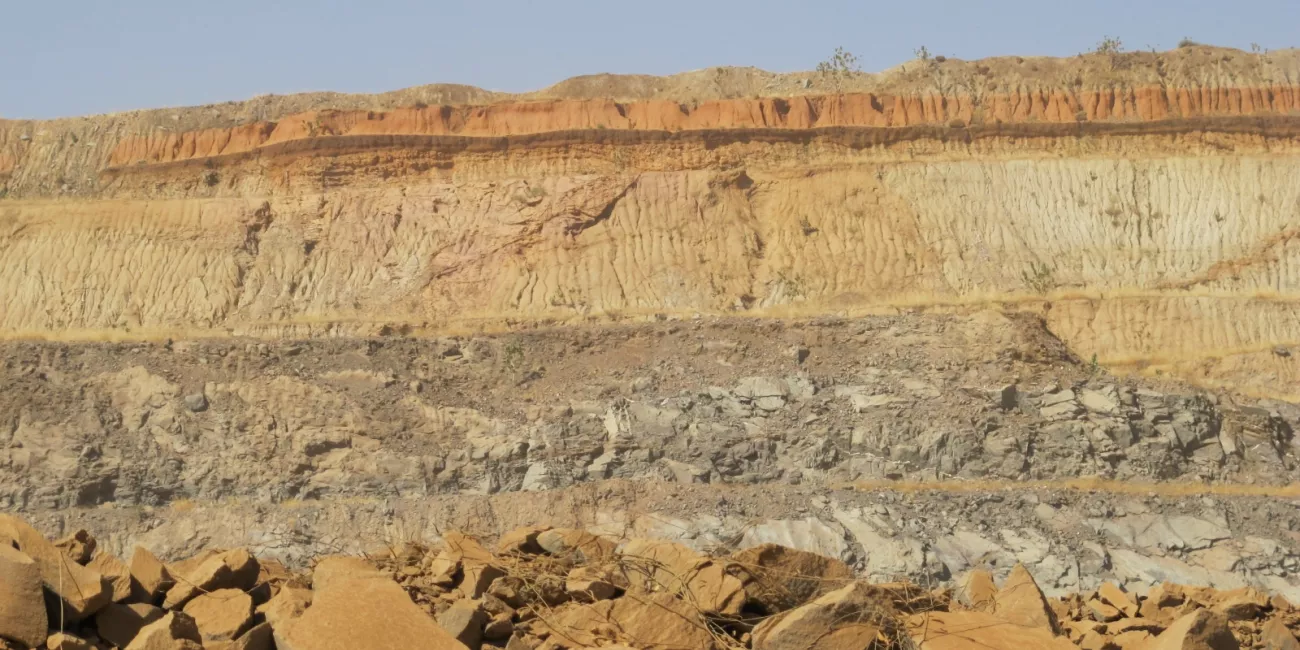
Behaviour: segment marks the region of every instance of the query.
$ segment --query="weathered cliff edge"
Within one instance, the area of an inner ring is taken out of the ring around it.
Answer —
[[[1050,59],[914,62],[876,76],[776,75],[750,70],[713,70],[665,78],[603,76],[572,81],[522,97],[429,86],[371,98],[330,95],[260,99],[240,104],[38,122],[0,121],[0,331],[7,336],[305,336],[434,330],[454,326],[650,313],[791,311],[806,314],[996,304],[1043,311],[1054,332],[1082,356],[1271,395],[1300,395],[1294,358],[1274,350],[1300,341],[1295,309],[1300,110],[1296,52],[1252,54],[1214,48],[1188,48],[1168,53]]]

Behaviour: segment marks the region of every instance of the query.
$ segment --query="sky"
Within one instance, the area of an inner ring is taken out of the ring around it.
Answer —
[[[1073,55],[1093,49],[1104,36],[1118,37],[1128,49],[1171,48],[1184,36],[1210,44],[1248,49],[1253,42],[1269,50],[1300,45],[1300,0],[894,0],[887,2],[836,0],[651,0],[647,2],[556,0],[462,0],[458,2],[397,0],[0,0],[0,118],[43,118],[101,113],[140,108],[193,105],[304,91],[378,92],[429,83],[462,83],[514,93],[541,88],[571,76],[601,72],[666,74],[720,65],[748,65],[775,71],[808,70],[841,46],[858,56],[864,71],[878,71],[906,61],[923,45],[933,54],[968,59],[999,55]]]

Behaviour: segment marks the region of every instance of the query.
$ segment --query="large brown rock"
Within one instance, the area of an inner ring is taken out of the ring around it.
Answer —
[[[569,596],[581,602],[604,600],[614,597],[619,589],[614,583],[611,575],[597,567],[582,566],[572,569],[566,577],[565,589]]]
[[[125,650],[203,650],[198,629],[192,618],[182,612],[169,612],[166,616],[142,628]]]
[[[253,597],[255,605],[264,604],[274,596],[282,586],[295,582],[295,576],[280,561],[265,559],[259,559],[259,570],[255,586],[249,593]]]
[[[238,589],[221,589],[208,593],[202,594],[189,601],[184,608],[184,612],[192,617],[199,630],[203,643],[207,645],[216,642],[233,640],[252,625],[253,605],[251,596]]]
[[[681,595],[709,615],[738,615],[747,599],[744,583],[729,572],[726,564],[716,562],[682,545],[661,540],[633,539],[625,545],[622,552],[623,563],[635,575],[641,578],[639,586],[647,591],[661,590]]]
[[[48,650],[95,650],[94,646],[86,640],[80,637],[66,633],[58,632],[49,636],[44,647]]]
[[[1281,618],[1275,617],[1268,620],[1262,627],[1260,631],[1261,640],[1266,650],[1300,650],[1300,643]]]
[[[1239,644],[1229,629],[1226,618],[1219,614],[1201,609],[1188,614],[1175,621],[1162,633],[1145,646],[1143,650],[1239,650]]]
[[[353,650],[361,648],[401,648],[405,650],[465,650],[466,646],[458,641],[439,626],[392,580],[377,573],[348,577],[345,572],[337,572],[314,592],[312,606],[299,617],[274,626],[274,637],[278,650]],[[316,572],[330,571],[328,564],[336,559],[330,557],[317,566]]]
[[[163,604],[164,608],[173,609],[181,607],[190,600],[202,593],[223,589],[237,589],[246,591],[252,589],[256,583],[259,569],[257,560],[245,549],[235,549],[210,556],[191,568],[182,564],[175,575],[176,583],[167,593]]]
[[[853,579],[853,570],[842,561],[817,554],[773,544],[764,544],[734,553],[730,558],[740,570],[748,599],[770,613],[775,613],[799,606],[828,592],[842,587]]]
[[[39,569],[46,591],[53,596],[47,604],[47,613],[54,620],[62,619],[65,623],[78,621],[90,615],[111,602],[111,591],[98,573],[73,561],[60,549],[47,540],[36,530],[21,520],[10,515],[0,514],[0,546],[7,542],[33,560]]]
[[[311,604],[313,592],[308,589],[289,586],[283,586],[279,592],[266,603],[257,608],[257,613],[262,615],[266,622],[274,626],[302,615]]]
[[[714,639],[698,609],[671,594],[661,592],[652,594],[631,590],[621,598],[565,608],[547,618],[544,625],[550,634],[547,643],[556,648],[583,648],[609,645],[616,642],[626,643],[630,646],[650,650],[685,649],[709,650],[716,647]]]
[[[455,603],[438,615],[437,621],[440,626],[456,639],[472,650],[477,650],[481,645],[484,627],[488,620],[487,616],[480,608],[478,602],[471,600],[462,600]]]
[[[98,612],[94,618],[99,637],[120,648],[126,647],[144,627],[162,618],[165,614],[164,610],[152,605],[140,603],[120,604],[115,603],[107,606]]]
[[[247,631],[228,645],[226,650],[274,650],[273,630],[271,624],[264,622]],[[205,650],[212,650],[214,649],[205,645]]]
[[[552,555],[567,557],[579,562],[588,563],[596,563],[604,561],[614,556],[617,545],[609,540],[584,530],[557,528],[539,533],[536,539],[537,544],[546,552]]]
[[[78,530],[71,534],[54,542],[54,546],[60,549],[73,561],[83,565],[87,564],[91,559],[97,547],[97,540],[85,530]]]
[[[1126,617],[1131,618],[1138,616],[1139,608],[1135,598],[1111,582],[1103,582],[1097,590],[1098,598],[1116,609]]]
[[[132,589],[132,579],[129,569],[125,563],[112,554],[101,552],[87,563],[86,567],[98,572],[109,585],[111,590],[111,598],[113,602],[122,602],[131,597]]]
[[[1221,614],[1231,621],[1250,620],[1259,617],[1270,605],[1268,596],[1253,588],[1247,587],[1217,593],[1214,598],[1213,611]]]
[[[540,527],[530,526],[514,529],[501,536],[498,540],[496,547],[497,552],[501,554],[531,554],[542,553],[543,549],[537,542],[537,537],[548,529]]]
[[[962,582],[958,595],[960,602],[975,611],[988,611],[993,606],[998,590],[991,574],[987,570],[978,569],[969,571]]]
[[[153,603],[166,591],[173,586],[174,580],[165,564],[161,561],[148,550],[142,547],[136,547],[132,555],[129,566],[132,582],[132,588],[133,598],[142,602]]]
[[[899,633],[890,595],[875,587],[862,582],[855,582],[824,595],[807,604],[765,620],[753,632],[752,649],[757,650],[842,650],[850,648],[869,648],[881,638],[896,638]]]
[[[318,591],[328,589],[334,586],[338,583],[363,578],[373,578],[384,579],[390,577],[369,561],[363,558],[350,556],[334,556],[321,559],[314,568],[312,576],[312,584],[314,589]]]
[[[1075,650],[1076,646],[1065,638],[1055,636],[1048,630],[1042,627],[1026,627],[1013,624],[992,615],[981,612],[929,612],[910,616],[907,620],[908,633],[918,650]]]
[[[444,537],[444,548],[434,560],[429,569],[429,573],[432,583],[451,587],[458,573],[460,577],[459,590],[464,597],[471,599],[481,597],[488,589],[494,580],[506,574],[498,565],[495,557],[475,539],[457,532],[449,532]]]
[[[1017,564],[994,598],[992,614],[1011,623],[1027,627],[1044,627],[1054,634],[1058,632],[1058,625],[1055,615],[1033,577],[1023,565]]]
[[[5,543],[0,543],[0,638],[8,639],[27,646],[36,647],[45,641],[48,625],[40,568],[32,558]]]

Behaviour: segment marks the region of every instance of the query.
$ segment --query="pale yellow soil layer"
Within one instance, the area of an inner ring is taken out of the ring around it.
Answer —
[[[844,76],[718,68],[668,77],[597,76],[571,80],[535,93],[509,96],[466,87],[430,86],[373,96],[318,94],[259,98],[247,102],[39,122],[0,120],[0,336],[11,338],[152,338],[245,335],[276,337],[427,332],[658,314],[729,313],[804,315],[997,306],[1037,311],[1080,357],[1139,372],[1166,373],[1255,395],[1300,396],[1300,366],[1284,348],[1299,342],[1300,54],[1191,47],[1160,54],[913,62],[882,73]]]

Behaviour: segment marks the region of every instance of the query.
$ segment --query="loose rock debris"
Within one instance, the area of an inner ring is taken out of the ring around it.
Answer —
[[[1139,595],[1107,582],[1092,592],[1047,598],[1028,571],[1018,565],[1000,586],[983,570],[972,571],[952,589],[905,582],[873,583],[855,578],[851,568],[839,560],[768,543],[727,555],[707,555],[673,542],[637,538],[617,540],[574,529],[522,528],[501,536],[494,545],[454,531],[431,543],[408,542],[363,556],[318,557],[309,571],[296,572],[240,549],[208,551],[167,564],[140,548],[128,563],[98,550],[90,533],[77,531],[77,545],[49,541],[17,517],[0,514],[0,648],[168,650],[323,650],[360,648],[562,650],[597,648],[668,650],[677,648],[787,650],[1084,648],[1088,650],[1296,648],[1300,613],[1287,599],[1249,587],[1227,590],[1162,583]]]

